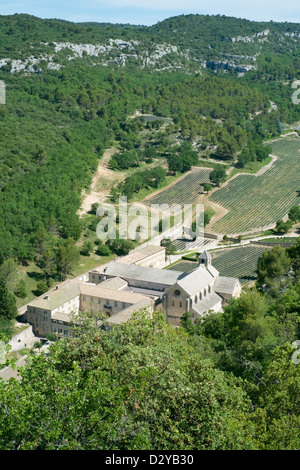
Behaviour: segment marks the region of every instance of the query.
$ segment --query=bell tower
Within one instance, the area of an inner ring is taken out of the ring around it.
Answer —
[[[198,267],[207,267],[211,266],[211,256],[205,249],[198,257]]]

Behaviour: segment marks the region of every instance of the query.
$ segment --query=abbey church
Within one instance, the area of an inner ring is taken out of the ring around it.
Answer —
[[[129,320],[133,312],[143,309],[151,311],[161,311],[165,313],[167,322],[175,326],[179,326],[182,315],[188,311],[193,320],[211,312],[220,312],[231,297],[239,297],[241,290],[241,285],[238,278],[222,277],[212,264],[210,254],[205,250],[198,256],[198,266],[192,271],[188,273],[159,268],[165,258],[164,248],[152,246],[140,250],[135,254],[112,261],[95,269],[76,279],[66,281],[33,301],[27,307],[27,321],[32,324],[34,333],[38,336],[45,336],[50,333],[54,333],[58,335],[68,335],[71,322],[79,311],[86,312],[95,311],[107,315],[109,324],[119,324]]]

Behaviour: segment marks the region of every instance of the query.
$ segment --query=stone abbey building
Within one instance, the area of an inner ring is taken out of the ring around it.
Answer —
[[[241,285],[238,279],[220,276],[218,271],[212,266],[211,257],[207,251],[203,251],[198,259],[198,266],[190,273],[152,267],[162,265],[162,247],[147,247],[143,252],[138,253],[114,261],[90,271],[86,276],[72,280],[66,281],[28,304],[27,309],[27,320],[33,327],[33,331],[37,336],[44,337],[51,332],[60,335],[68,335],[71,322],[79,311],[104,313],[108,317],[108,322],[112,324],[119,324],[129,320],[134,311],[145,309],[152,311],[157,310],[165,313],[167,321],[175,326],[179,326],[182,315],[186,312],[190,312],[192,319],[205,315],[209,312],[219,312],[230,298],[239,296],[241,291]]]

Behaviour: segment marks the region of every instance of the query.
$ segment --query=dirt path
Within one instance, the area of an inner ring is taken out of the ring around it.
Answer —
[[[207,232],[218,233],[213,231],[212,227],[215,223],[226,215],[229,211],[221,206],[209,200],[209,196],[204,195],[199,198],[199,204],[204,204],[204,207],[208,207],[212,208],[215,212],[209,223],[205,227],[205,231]]]
[[[93,203],[102,203],[108,199],[110,194],[110,189],[115,183],[115,182],[120,180],[120,175],[118,175],[112,170],[108,168],[108,164],[111,157],[117,150],[114,148],[110,148],[105,150],[103,156],[100,161],[96,172],[93,177],[90,189],[87,193],[85,190],[82,193],[82,202],[78,214],[80,217],[89,212]]]

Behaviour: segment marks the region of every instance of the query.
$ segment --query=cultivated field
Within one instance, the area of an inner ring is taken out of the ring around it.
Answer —
[[[271,143],[273,152],[278,158],[266,172],[258,176],[242,174],[231,180],[222,188],[216,191],[209,197],[209,201],[216,203],[229,211],[226,215],[214,223],[211,229],[215,232],[223,234],[237,234],[249,232],[255,229],[264,229],[271,226],[274,226],[277,221],[285,216],[293,205],[300,204],[300,199],[299,195],[300,187],[300,139],[296,137],[288,137],[279,139]]]
[[[191,241],[183,239],[177,239],[172,241],[173,246],[175,246],[177,252],[191,251],[194,250],[199,249],[199,244],[202,243],[204,247],[206,245],[212,241],[211,239],[202,239],[201,241],[197,240],[195,241]]]
[[[245,246],[230,248],[222,250],[218,250],[210,253],[212,256],[212,264],[220,273],[220,275],[230,277],[237,277],[240,281],[243,284],[256,279],[257,262],[259,258],[266,249],[264,246]]]
[[[260,246],[250,246],[245,246],[229,248],[214,251],[210,251],[213,266],[219,271],[221,276],[232,277],[238,278],[242,284],[249,282],[256,279],[256,271],[258,259],[266,249],[266,247]],[[184,272],[189,272],[197,267],[197,263],[195,262],[183,260],[167,269]]]
[[[212,169],[206,168],[197,168],[192,169],[186,176],[170,186],[145,200],[144,203],[148,205],[155,204],[161,204],[166,203],[170,205],[175,204],[181,204],[179,205],[196,203],[200,193],[203,191],[203,184],[209,182],[209,175]]]

